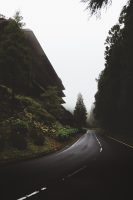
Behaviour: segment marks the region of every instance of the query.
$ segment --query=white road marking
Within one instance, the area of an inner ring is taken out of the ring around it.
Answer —
[[[41,188],[41,191],[43,191],[47,189],[48,188],[45,187]]]
[[[122,144],[133,149],[133,146],[129,145],[128,144],[118,140],[109,136],[106,136],[109,138],[120,143],[121,144]]]
[[[100,150],[100,154],[102,152],[103,148],[101,146]]]
[[[36,191],[28,195],[25,196],[28,198],[35,195],[39,193],[39,191]]]
[[[23,200],[35,195],[39,193],[39,189],[38,191],[36,191],[32,193],[18,199],[16,200]],[[47,189],[48,188],[45,187],[41,188],[41,191],[43,191]]]
[[[71,174],[70,174],[67,176],[68,178],[78,173],[88,167],[86,165],[84,166],[79,169],[75,171]]]
[[[95,134],[95,136],[97,141],[100,147],[100,154],[103,150],[102,146],[99,140]]]
[[[16,200],[23,200],[27,198],[25,197],[23,197],[18,199]]]

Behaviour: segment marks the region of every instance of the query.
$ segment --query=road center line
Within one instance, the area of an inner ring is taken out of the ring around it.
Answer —
[[[36,191],[28,195],[25,196],[28,198],[35,195],[39,193],[39,191]]]
[[[41,188],[41,191],[43,191],[47,189],[48,188],[45,187]]]
[[[78,173],[88,167],[86,165],[77,170],[67,176],[68,178]]]
[[[32,196],[36,195],[37,194],[41,191],[43,191],[47,189],[46,187],[42,187],[39,192],[39,189],[38,191],[34,191],[34,192],[25,196],[18,199],[16,200],[24,200],[31,197]]]
[[[27,198],[28,197],[24,197],[17,199],[18,200],[23,200]]]
[[[100,147],[100,154],[103,150],[102,146],[99,140],[96,135],[95,133],[95,135],[96,139]]]

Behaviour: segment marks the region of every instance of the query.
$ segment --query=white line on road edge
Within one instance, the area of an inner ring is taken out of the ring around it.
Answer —
[[[133,146],[129,145],[128,144],[118,140],[109,136],[106,136],[109,138],[120,143],[121,144],[122,144],[133,149]]]
[[[96,135],[95,133],[95,135],[96,139],[100,147],[100,154],[103,150],[102,146]]]
[[[39,193],[39,189],[38,191],[36,191],[21,198],[17,199],[18,200],[23,200],[35,195]],[[48,188],[45,187],[41,188],[41,191],[43,191],[47,189]]]
[[[75,171],[71,174],[70,174],[67,176],[68,178],[78,173],[88,167],[86,165],[84,166],[79,169]]]

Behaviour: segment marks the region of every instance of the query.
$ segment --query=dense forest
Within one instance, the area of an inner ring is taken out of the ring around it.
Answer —
[[[133,36],[133,1],[129,1],[127,5],[123,9],[120,15],[118,23],[112,27],[106,40],[105,44],[106,48],[105,53],[105,69],[101,73],[98,80],[98,91],[95,96],[95,106],[94,113],[95,117],[98,121],[100,126],[107,129],[111,130],[115,130],[122,131],[132,130],[133,103]]]

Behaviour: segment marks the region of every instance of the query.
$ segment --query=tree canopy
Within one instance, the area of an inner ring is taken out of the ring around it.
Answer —
[[[63,110],[62,109],[61,102],[62,98],[60,96],[59,98],[58,91],[57,87],[52,86],[48,86],[44,93],[41,96],[41,98],[43,101],[44,108],[46,109],[53,115],[57,118],[60,118],[61,115]]]
[[[25,27],[25,23],[21,20],[23,20],[23,18],[20,13],[20,11],[16,11],[15,15],[13,17],[16,22],[21,29],[24,25]]]
[[[105,69],[101,73],[99,77],[98,84],[98,91],[95,96],[95,108],[94,110],[95,116],[99,121],[101,126],[111,129],[123,129],[121,130],[128,129],[132,129],[133,103],[132,105],[133,99],[133,90],[132,92],[133,84],[133,44],[133,28],[132,30],[133,24],[133,3],[131,0],[128,5],[124,7],[121,13],[118,23],[112,27],[106,40],[105,61]]]
[[[29,85],[29,81],[30,81],[29,77],[30,71],[31,61],[31,57],[30,52],[25,39],[24,34],[21,28],[20,29],[19,21],[16,22],[15,20],[11,18],[7,20],[2,18],[0,18],[0,69],[0,84],[4,84],[12,89],[13,93],[17,91],[26,89]]]

